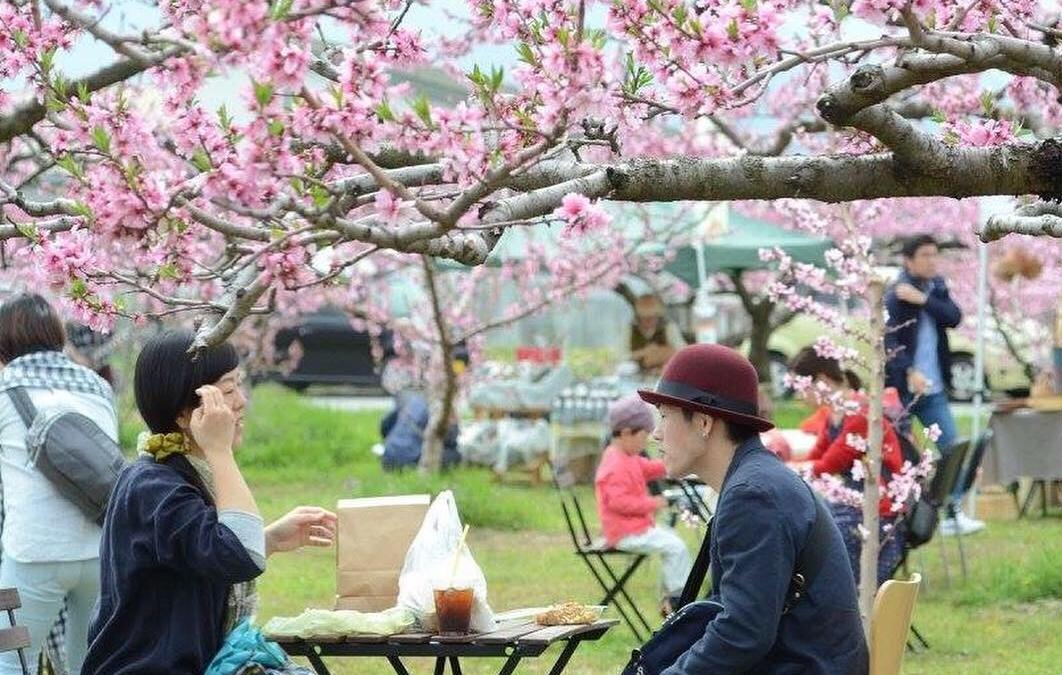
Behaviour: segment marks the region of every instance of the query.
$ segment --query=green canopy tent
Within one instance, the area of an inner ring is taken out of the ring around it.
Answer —
[[[832,241],[824,237],[787,229],[769,222],[741,214],[731,210],[728,215],[728,230],[702,245],[705,276],[721,272],[766,269],[771,266],[760,259],[759,250],[765,248],[779,247],[796,261],[819,265],[825,265],[825,252],[834,246]],[[698,253],[695,245],[688,245],[678,249],[674,259],[664,268],[694,288],[699,287],[701,278],[698,272]]]

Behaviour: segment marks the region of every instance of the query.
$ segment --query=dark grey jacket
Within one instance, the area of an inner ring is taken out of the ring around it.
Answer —
[[[741,673],[865,675],[869,670],[868,652],[861,624],[854,579],[840,533],[833,524],[824,563],[805,595],[789,613],[782,615],[797,557],[810,533],[816,509],[811,491],[803,481],[755,438],[738,446],[723,484],[712,530],[710,546],[712,599],[721,603],[725,609],[706,626],[705,635],[663,675],[684,675]]]

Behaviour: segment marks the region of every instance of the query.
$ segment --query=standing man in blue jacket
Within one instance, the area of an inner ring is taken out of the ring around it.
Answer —
[[[698,344],[682,348],[670,359],[655,390],[638,392],[645,401],[658,407],[661,418],[655,433],[670,477],[698,476],[720,495],[709,540],[712,595],[725,608],[704,626],[704,634],[662,675],[698,675],[704,673],[744,673],[782,675],[865,675],[868,671],[868,653],[858,606],[854,579],[840,532],[827,511],[819,510],[809,486],[761,443],[759,433],[774,426],[759,415],[757,373],[750,362],[734,350],[715,344]],[[799,569],[810,541],[817,552],[816,571]],[[796,572],[808,572],[806,588],[796,601],[791,588]]]
[[[932,236],[925,234],[909,238],[902,247],[904,268],[896,282],[887,292],[885,300],[888,318],[885,346],[891,356],[886,366],[886,385],[897,388],[906,409],[926,427],[937,423],[941,433],[936,445],[942,456],[949,456],[957,436],[956,425],[949,405],[948,392],[951,386],[951,358],[947,329],[958,327],[962,317],[961,310],[951,298],[945,281],[938,273],[938,244]],[[965,516],[961,509],[962,487],[964,480],[960,476],[959,487],[953,497],[956,516],[944,522],[941,529],[943,534],[969,534],[984,528],[984,523]]]

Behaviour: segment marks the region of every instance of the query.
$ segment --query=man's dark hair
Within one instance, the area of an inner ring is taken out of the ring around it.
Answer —
[[[732,442],[739,444],[758,435],[759,432],[749,426],[720,418],[714,418],[726,423],[727,438]],[[681,408],[684,418],[688,423],[692,422],[694,411],[685,408]],[[704,413],[710,415],[710,413]]]
[[[51,304],[41,296],[33,293],[21,293],[0,305],[0,362],[7,363],[17,358],[31,353],[45,351],[61,351],[65,344],[65,334],[63,324]]]
[[[920,248],[924,246],[931,245],[939,248],[939,244],[933,236],[928,234],[921,234],[906,239],[902,245],[901,252],[904,258],[909,260],[914,258]]]
[[[800,350],[791,360],[789,364],[789,369],[798,376],[815,378],[816,376],[823,375],[835,382],[840,383],[850,382],[836,359],[828,358],[819,355],[813,347],[809,346]]]
[[[201,399],[195,391],[204,385],[213,384],[239,365],[239,358],[236,350],[229,342],[193,353],[188,353],[194,337],[190,331],[166,331],[150,339],[139,354],[135,367],[134,384],[135,399],[141,416],[153,434],[178,432],[177,418],[184,412],[199,405]]]

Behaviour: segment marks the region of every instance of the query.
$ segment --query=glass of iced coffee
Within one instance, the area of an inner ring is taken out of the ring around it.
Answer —
[[[434,598],[437,618],[440,634],[463,634],[469,632],[474,596],[473,588],[447,588],[434,590]]]

